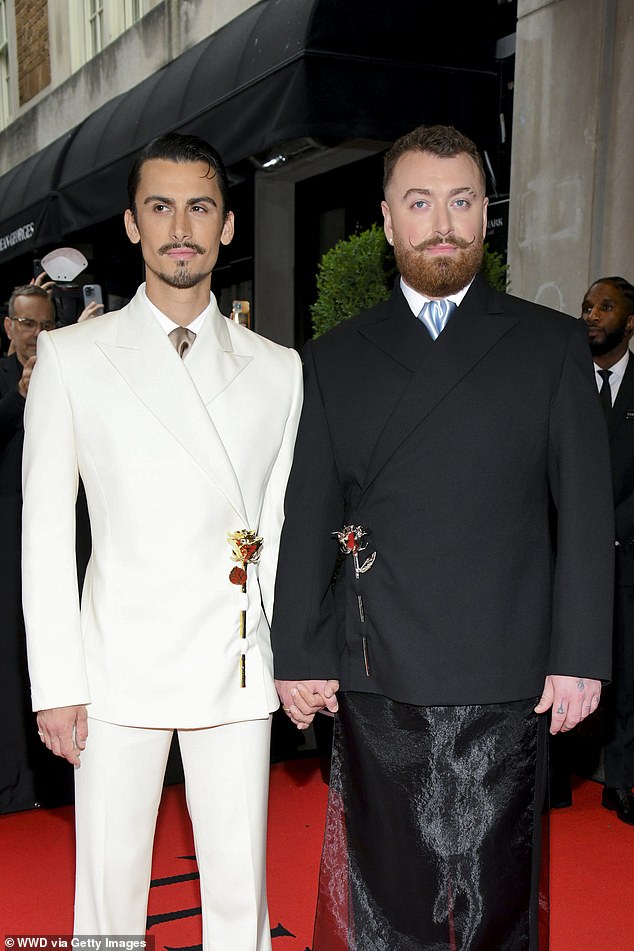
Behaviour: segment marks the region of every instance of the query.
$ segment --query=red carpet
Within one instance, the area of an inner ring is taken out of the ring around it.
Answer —
[[[634,951],[634,830],[600,807],[600,785],[582,781],[574,790],[574,807],[552,813],[551,828],[551,951]],[[269,902],[274,951],[303,951],[310,947],[320,848],[327,793],[314,760],[298,760],[272,767],[269,851]],[[0,895],[0,938],[7,934],[68,934],[72,927],[72,811],[70,807],[0,816],[0,859],[3,877]],[[199,900],[191,834],[180,785],[166,788],[160,814],[149,909],[150,933],[156,937],[156,948],[182,949],[200,944]]]
[[[577,780],[573,785],[573,807],[561,810],[553,810],[551,814],[551,875],[550,882],[551,904],[551,951],[634,951],[634,827],[625,825],[600,805],[602,786],[596,782]]]

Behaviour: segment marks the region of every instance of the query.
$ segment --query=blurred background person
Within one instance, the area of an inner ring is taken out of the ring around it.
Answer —
[[[634,666],[634,362],[628,345],[634,329],[634,286],[621,276],[601,277],[591,285],[583,298],[582,317],[587,324],[597,384],[606,419],[610,444],[615,511],[616,543],[613,680],[605,695],[604,711],[607,722],[607,740],[604,750],[604,787],[601,804],[608,809],[614,810],[621,821],[634,825]]]
[[[16,287],[10,298],[3,328],[12,346],[10,354],[0,359],[0,523],[2,530],[0,549],[0,575],[2,582],[0,611],[0,812],[9,812],[32,807],[41,803],[52,805],[72,799],[72,767],[45,756],[38,740],[34,717],[31,711],[21,599],[20,555],[21,541],[23,415],[31,374],[36,358],[37,337],[41,331],[54,329],[56,323],[55,306],[45,288],[33,284]]]
[[[0,600],[0,812],[12,812],[40,805],[54,806],[73,802],[73,771],[69,764],[51,758],[42,747],[31,708],[21,596],[21,542],[23,418],[30,377],[36,361],[37,340],[41,330],[54,330],[58,321],[53,296],[55,285],[44,272],[29,284],[16,287],[8,301],[8,313],[3,322],[5,333],[10,345],[6,356],[0,359],[0,524],[2,533],[0,547],[0,574],[3,594]],[[76,511],[77,527],[77,563],[81,582],[90,553],[90,534],[84,490],[80,484]],[[81,311],[78,320],[89,319],[103,311],[98,304],[91,303]]]

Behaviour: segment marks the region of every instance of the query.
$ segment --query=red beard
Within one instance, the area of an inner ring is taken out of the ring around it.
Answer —
[[[394,238],[394,252],[398,269],[406,284],[425,296],[436,298],[445,297],[456,293],[469,284],[481,267],[483,254],[483,239],[476,235],[471,243],[454,236],[444,238],[435,238],[422,243],[416,248],[403,245]],[[429,258],[425,258],[422,252],[427,248],[448,242],[461,250],[457,253]]]

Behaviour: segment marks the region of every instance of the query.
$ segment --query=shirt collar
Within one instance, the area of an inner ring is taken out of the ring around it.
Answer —
[[[145,300],[151,311],[167,335],[179,325],[157,308],[149,298],[146,292],[146,287],[143,283],[142,289]],[[212,301],[212,296],[210,293],[210,301],[203,311],[192,321],[187,325],[188,329],[192,330],[195,334],[199,333],[205,320],[205,318],[211,307]]]
[[[629,349],[620,360],[610,367],[608,368],[612,374],[609,380],[610,384],[619,382],[619,385],[623,378],[629,359]],[[599,373],[600,367],[595,363],[594,365],[596,377],[600,380]]]
[[[417,317],[423,306],[431,299],[410,287],[401,276],[400,281],[400,286],[403,293],[413,314]],[[452,301],[459,307],[464,297],[468,291],[473,281],[473,279],[465,287],[456,293],[447,296],[446,299]]]

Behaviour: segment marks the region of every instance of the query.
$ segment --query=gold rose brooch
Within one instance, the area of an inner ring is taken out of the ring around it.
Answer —
[[[230,572],[229,579],[233,584],[240,586],[243,593],[247,591],[247,568],[249,564],[256,564],[259,560],[263,539],[254,532],[249,530],[242,530],[226,535],[232,549],[231,560],[238,563]],[[246,687],[246,653],[241,651],[239,665],[240,688]],[[239,621],[240,639],[246,641],[246,609],[241,609]]]

